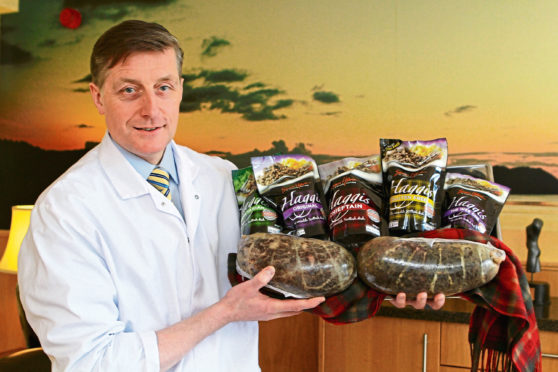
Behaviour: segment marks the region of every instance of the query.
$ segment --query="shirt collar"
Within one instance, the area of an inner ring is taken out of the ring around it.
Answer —
[[[114,144],[133,167],[142,177],[143,179],[147,179],[147,178],[153,170],[157,166],[162,168],[168,172],[172,180],[177,184],[179,184],[179,180],[176,165],[173,148],[170,142],[166,146],[163,157],[158,165],[154,165],[150,163],[120,146],[120,145],[109,136],[109,137]]]

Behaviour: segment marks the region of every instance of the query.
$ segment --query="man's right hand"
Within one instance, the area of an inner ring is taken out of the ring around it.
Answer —
[[[198,343],[228,323],[238,321],[252,321],[267,320],[295,315],[306,309],[312,308],[324,301],[325,297],[318,297],[309,299],[291,300],[284,300],[274,299],[262,294],[259,290],[271,280],[275,272],[274,267],[268,266],[251,279],[235,286],[218,302],[192,316],[164,329],[157,331],[157,336],[159,351],[160,369],[165,371],[174,365]]]
[[[228,313],[229,321],[262,321],[295,315],[306,309],[314,308],[325,300],[324,296],[307,299],[295,299],[281,300],[272,298],[261,293],[260,289],[269,283],[274,276],[275,270],[271,265],[262,270],[251,279],[235,286],[230,290],[220,302],[226,305],[225,309]]]

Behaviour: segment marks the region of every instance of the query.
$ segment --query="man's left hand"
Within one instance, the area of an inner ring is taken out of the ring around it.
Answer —
[[[389,300],[395,307],[399,308],[403,308],[409,305],[417,309],[424,309],[427,304],[434,310],[438,310],[444,305],[445,301],[445,295],[441,293],[435,295],[432,300],[427,300],[427,292],[422,292],[417,295],[415,300],[411,300],[407,301],[405,293],[398,293],[395,299]]]

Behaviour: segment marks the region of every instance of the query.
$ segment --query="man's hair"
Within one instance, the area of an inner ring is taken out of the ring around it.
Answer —
[[[127,20],[109,29],[102,35],[99,38],[95,44],[91,55],[90,66],[92,82],[100,88],[104,83],[106,77],[107,71],[118,63],[124,60],[134,52],[164,51],[168,48],[173,48],[176,54],[178,73],[181,77],[183,57],[184,54],[176,38],[164,27],[156,23],[150,23],[138,20]]]

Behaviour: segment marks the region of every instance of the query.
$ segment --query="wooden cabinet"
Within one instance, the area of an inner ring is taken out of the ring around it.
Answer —
[[[558,371],[558,333],[556,332],[540,331],[540,336],[542,355],[542,371]]]
[[[342,325],[332,325],[310,314],[302,314],[295,317],[260,323],[260,364],[263,372],[340,372],[382,371],[398,372],[417,371],[440,372],[464,372],[470,370],[470,349],[468,341],[468,324],[431,321],[379,316],[358,323]],[[543,371],[558,371],[558,333],[540,331],[542,354]]]
[[[307,313],[303,313],[293,317],[277,319],[265,322],[260,322],[259,361],[262,372],[314,372],[318,371],[318,331],[319,317]]]
[[[316,316],[304,313],[297,316],[260,323],[260,365],[263,372],[312,372],[411,371],[423,371],[423,363],[426,362],[426,371],[439,372],[440,338],[440,324],[436,322],[398,318],[378,317],[354,324],[334,325],[327,323]]]
[[[440,359],[441,365],[468,368],[471,364],[470,347],[468,341],[468,333],[469,325],[460,323],[441,323],[441,342],[443,346],[441,350]]]
[[[332,325],[320,320],[320,358],[318,371],[322,372],[401,371],[424,371],[435,372],[439,371],[440,343],[440,322],[383,317],[376,317],[362,322],[346,325]]]
[[[17,276],[13,274],[0,273],[0,354],[6,354],[26,347],[25,339],[20,325],[16,294]]]
[[[459,367],[453,367],[445,366],[441,365],[439,371],[440,372],[463,372],[470,371],[470,369],[469,368]]]

